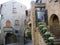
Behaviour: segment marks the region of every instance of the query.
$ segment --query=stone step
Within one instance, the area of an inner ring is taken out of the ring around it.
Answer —
[[[56,38],[59,38],[60,36],[60,25],[53,25],[51,26],[50,27],[50,32],[54,35],[55,35]]]
[[[54,42],[54,45],[60,45],[60,42]]]

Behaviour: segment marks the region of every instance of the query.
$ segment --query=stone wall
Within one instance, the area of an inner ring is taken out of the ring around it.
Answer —
[[[60,3],[59,2],[51,2],[46,4],[46,8],[48,10],[48,23],[49,23],[49,26],[51,24],[51,21],[50,19],[53,14],[56,14],[58,16],[59,19],[59,22],[60,22]],[[59,23],[60,24],[60,23]]]

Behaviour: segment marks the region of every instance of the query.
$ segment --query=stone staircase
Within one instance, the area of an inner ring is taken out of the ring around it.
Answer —
[[[50,25],[50,28],[48,30],[53,34],[55,38],[54,41],[54,45],[60,45],[60,25]],[[49,45],[49,43],[47,43],[47,42],[44,38],[42,34],[40,33],[42,38],[40,39],[42,39],[44,44],[47,45]]]
[[[50,26],[50,31],[56,38],[60,38],[60,25],[54,25]]]
[[[50,45],[47,41],[47,39],[45,38],[43,33],[42,33],[40,29],[39,28],[40,35],[39,33],[40,37],[39,35],[40,40],[40,44],[38,45]],[[44,22],[43,24],[45,25]]]
[[[54,45],[60,45],[60,25],[52,25],[51,24],[50,29],[49,31],[53,34],[55,38],[54,43]]]

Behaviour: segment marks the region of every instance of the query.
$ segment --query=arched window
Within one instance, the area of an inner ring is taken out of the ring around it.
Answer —
[[[19,20],[15,20],[15,25],[19,25]]]
[[[7,20],[6,23],[6,27],[11,27],[11,24],[10,20]]]

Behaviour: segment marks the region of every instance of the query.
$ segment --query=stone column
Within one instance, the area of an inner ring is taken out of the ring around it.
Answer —
[[[34,42],[35,44],[34,39],[34,33],[33,22],[33,17],[34,13],[33,15],[34,11],[34,9],[33,11],[34,7],[35,6],[31,5],[31,18],[32,24],[32,28],[31,33],[32,31],[32,45],[35,45]]]
[[[31,9],[31,16],[32,26],[32,30],[31,28],[32,32],[32,43],[33,45],[37,45],[36,38],[37,40],[35,33],[36,35],[36,20],[35,16],[36,18],[35,13],[35,4],[36,3],[32,2]]]

